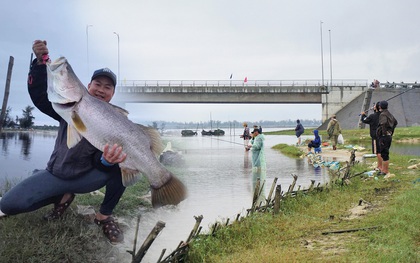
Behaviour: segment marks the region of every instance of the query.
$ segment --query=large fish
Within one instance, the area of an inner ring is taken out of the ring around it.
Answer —
[[[186,189],[182,182],[177,178],[160,163],[157,158],[163,148],[158,132],[154,129],[134,123],[127,118],[128,111],[91,96],[75,74],[66,58],[62,57],[55,61],[47,63],[48,85],[48,97],[54,109],[68,124],[67,143],[69,148],[73,147],[84,137],[96,148],[103,151],[106,144],[112,145],[117,144],[123,147],[123,152],[127,154],[126,160],[119,164],[122,174],[122,180],[125,187],[134,184],[142,174],[146,176],[151,186],[152,206],[157,207],[172,204],[177,204],[186,198]]]

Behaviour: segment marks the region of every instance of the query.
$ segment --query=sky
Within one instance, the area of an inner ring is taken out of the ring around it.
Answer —
[[[30,0],[1,1],[0,32],[0,98],[3,103],[9,57],[14,56],[14,62],[8,106],[12,107],[12,116],[21,116],[23,108],[32,103],[27,92],[26,81],[32,49],[33,40],[39,39],[47,41],[51,59],[65,56],[82,82],[87,85],[94,70],[103,67],[110,67],[122,81],[137,80],[228,80],[232,74],[233,80],[295,80],[334,79],[356,79],[371,82],[375,79],[385,82],[413,82],[419,80],[420,58],[420,21],[417,17],[420,9],[420,2],[416,0],[391,1],[387,0],[355,0],[351,1],[333,0],[298,0],[294,1],[272,0],[251,1],[247,0],[209,0],[205,1],[183,0],[158,0],[154,1],[134,0],[113,1],[109,0],[38,1]],[[302,119],[322,119],[321,105],[287,104],[240,104],[126,104],[130,119],[137,122],[164,121],[197,122],[208,121],[211,113],[213,120],[226,121],[246,121]],[[56,122],[34,109],[35,125],[56,125]]]

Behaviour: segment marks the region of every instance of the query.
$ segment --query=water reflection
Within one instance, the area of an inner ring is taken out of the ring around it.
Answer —
[[[19,133],[19,135],[18,137],[21,142],[21,153],[24,157],[24,160],[29,160],[30,158],[30,153],[32,141],[32,133]]]

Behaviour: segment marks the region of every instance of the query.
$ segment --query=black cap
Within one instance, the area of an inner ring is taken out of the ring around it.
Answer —
[[[386,101],[381,101],[379,105],[382,109],[387,109],[388,107],[388,102]]]
[[[257,131],[259,134],[259,130],[260,129],[256,128],[251,132],[253,133]]]
[[[103,68],[96,70],[93,74],[91,80],[92,80],[100,76],[105,76],[111,79],[114,85],[115,88],[116,84],[116,75],[108,68]]]

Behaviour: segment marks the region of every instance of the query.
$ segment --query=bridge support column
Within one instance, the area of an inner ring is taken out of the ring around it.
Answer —
[[[324,122],[330,118],[334,114],[341,110],[342,108],[355,99],[364,92],[368,87],[343,86],[337,87],[337,86],[333,86],[329,88],[329,94],[322,94],[322,122]]]

